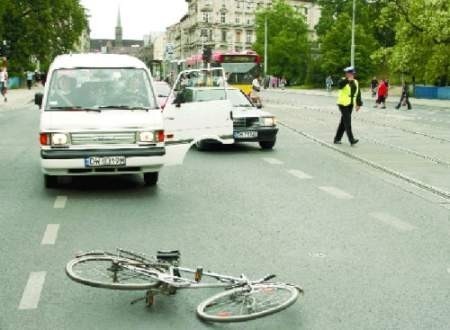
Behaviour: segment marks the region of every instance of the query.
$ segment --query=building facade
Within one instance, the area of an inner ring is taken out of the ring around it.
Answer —
[[[256,40],[255,25],[255,19],[257,10],[271,5],[272,0],[185,0],[188,4],[188,12],[179,22],[167,28],[165,37],[168,47],[171,51],[170,58],[183,59],[195,54],[200,53],[205,45],[217,50],[225,50],[242,51],[251,49],[253,44]],[[311,32],[311,37],[314,38],[314,28],[318,23],[320,16],[320,7],[313,3],[313,1],[299,0],[289,0],[288,2],[298,11],[305,15],[306,21]]]

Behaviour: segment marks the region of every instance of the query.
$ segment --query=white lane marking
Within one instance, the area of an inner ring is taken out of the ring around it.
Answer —
[[[272,165],[282,165],[283,163],[283,162],[277,159],[273,158],[262,158],[264,161]]]
[[[299,170],[293,169],[289,170],[288,169],[288,174],[289,173],[294,176],[298,178],[299,179],[303,180],[308,179],[312,179],[313,177],[308,174],[303,172]]]
[[[60,225],[58,224],[48,224],[45,232],[41,242],[42,245],[54,245],[56,241],[59,228]]]
[[[338,188],[330,186],[320,186],[319,189],[337,198],[338,199],[353,199],[354,197],[350,194]]]
[[[377,213],[370,213],[369,215],[379,221],[385,224],[395,228],[400,231],[410,231],[416,229],[416,227],[412,225],[389,214],[380,212],[375,212]]]
[[[55,201],[54,204],[54,208],[57,209],[64,209],[67,201],[67,196],[57,196]]]
[[[36,309],[38,305],[45,280],[46,272],[31,272],[29,276],[28,281],[24,290],[18,309],[21,310]]]

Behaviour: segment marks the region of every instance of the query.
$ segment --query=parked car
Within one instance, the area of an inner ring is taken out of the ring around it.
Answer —
[[[35,102],[40,108],[40,150],[41,166],[44,176],[45,186],[50,188],[57,185],[59,176],[142,174],[146,185],[155,185],[158,180],[158,174],[163,166],[181,164],[191,145],[206,136],[220,140],[225,143],[232,143],[232,121],[229,114],[230,101],[216,101],[214,105],[194,103],[189,105],[171,106],[166,107],[163,113],[159,107],[151,74],[143,62],[133,57],[123,55],[101,54],[59,55],[51,65],[47,83],[43,94],[36,94]]]

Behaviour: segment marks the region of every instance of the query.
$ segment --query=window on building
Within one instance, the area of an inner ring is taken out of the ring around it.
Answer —
[[[227,40],[227,30],[222,30],[221,33],[222,39],[221,37],[222,41],[222,42],[226,42]]]
[[[240,43],[241,41],[241,31],[236,31],[236,40],[235,38],[236,43]]]
[[[240,24],[241,20],[240,21],[240,16],[236,16],[235,22],[237,23],[235,24]]]
[[[213,30],[209,30],[208,39],[209,41],[213,41],[214,40],[213,37]]]
[[[203,38],[207,37],[208,35],[208,30],[206,29],[201,29],[200,32],[200,37]]]
[[[223,24],[227,23],[226,22],[226,13],[224,12],[223,11],[220,15],[220,22]]]
[[[236,7],[239,8],[240,8],[240,0],[236,0]]]
[[[206,11],[205,10],[202,14],[203,22],[209,23],[210,21],[210,13]]]
[[[246,42],[248,43],[252,43],[253,41],[253,31],[249,30],[247,31],[246,32]]]

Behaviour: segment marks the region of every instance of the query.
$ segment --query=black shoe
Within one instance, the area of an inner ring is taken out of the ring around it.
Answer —
[[[360,140],[356,139],[351,142],[351,146],[352,146],[356,145],[359,141]]]
[[[339,145],[343,143],[342,142],[338,140],[335,140],[334,143],[335,144]]]

